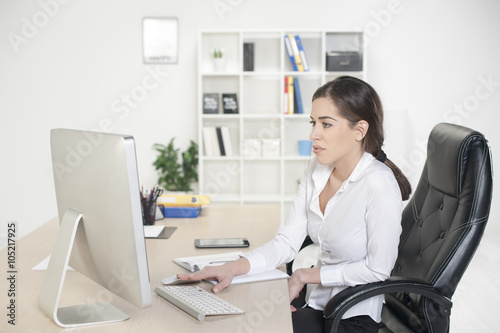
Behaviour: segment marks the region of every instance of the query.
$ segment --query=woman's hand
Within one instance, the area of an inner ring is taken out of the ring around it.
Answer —
[[[234,276],[223,264],[222,266],[208,266],[197,272],[189,274],[178,274],[177,277],[181,280],[193,281],[200,280],[217,280],[218,284],[212,288],[212,292],[216,293],[226,288],[231,283]]]
[[[181,280],[189,281],[204,280],[217,280],[218,284],[212,288],[213,293],[217,293],[221,291],[231,284],[233,278],[237,275],[246,274],[250,269],[250,263],[246,258],[242,258],[238,260],[218,266],[206,266],[201,270],[197,272],[189,274],[178,274],[177,277]]]
[[[301,280],[301,275],[300,270],[295,271],[288,280],[289,299],[290,303],[299,296],[300,291],[302,290],[305,284]],[[291,311],[294,312],[297,310],[291,305]]]
[[[299,296],[300,292],[304,287],[307,283],[317,284],[321,283],[320,268],[307,268],[305,269],[299,269],[294,272],[288,280],[289,298],[290,303]],[[296,311],[296,308],[291,305],[291,311],[294,312]]]

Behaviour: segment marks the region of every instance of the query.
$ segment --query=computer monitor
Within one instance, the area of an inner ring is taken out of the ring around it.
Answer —
[[[53,129],[50,136],[55,189],[60,225],[57,237],[43,282],[38,302],[40,308],[59,325],[63,327],[71,327],[127,320],[129,316],[109,303],[83,304],[62,308],[58,308],[59,301],[68,265],[123,299],[140,308],[150,306],[152,302],[141,208],[139,183],[134,140],[132,136],[66,129]]]

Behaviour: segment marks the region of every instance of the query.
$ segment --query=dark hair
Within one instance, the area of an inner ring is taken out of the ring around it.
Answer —
[[[363,141],[364,148],[366,152],[371,153],[374,157],[378,157],[382,150],[382,146],[384,142],[383,119],[383,110],[381,101],[376,91],[367,83],[357,78],[349,76],[341,76],[325,84],[321,87],[317,89],[312,98],[313,101],[318,98],[329,98],[335,105],[338,109],[341,115],[348,120],[351,126],[355,126],[360,120],[365,120],[370,125]],[[400,169],[389,159],[385,159],[385,163],[393,172],[401,190],[402,199],[407,200],[411,192],[411,185]]]

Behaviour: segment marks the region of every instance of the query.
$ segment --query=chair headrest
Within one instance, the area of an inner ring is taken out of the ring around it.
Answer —
[[[444,123],[440,123],[434,127],[429,137],[427,149],[427,162],[428,178],[431,185],[441,192],[454,197],[458,197],[461,191],[461,187],[467,158],[463,158],[460,155],[467,157],[469,145],[475,138],[479,138],[485,141],[484,136],[480,133],[459,125]]]

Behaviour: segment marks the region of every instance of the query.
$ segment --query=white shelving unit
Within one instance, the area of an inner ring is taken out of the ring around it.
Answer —
[[[310,131],[309,116],[312,104],[311,98],[316,89],[326,82],[342,75],[355,76],[366,80],[366,56],[362,32],[353,31],[303,30],[291,30],[238,30],[200,31],[198,39],[198,104],[199,170],[199,193],[210,195],[212,203],[277,203],[281,205],[281,214],[282,222],[286,218],[298,189],[298,183],[307,165],[309,157],[299,156],[297,140],[308,140]],[[204,148],[203,128],[207,126],[224,126],[229,127],[233,156],[207,157]],[[326,52],[331,50],[340,51],[358,51],[362,54],[363,70],[354,72],[326,72]],[[219,114],[203,114],[203,97],[203,93],[237,93],[239,114],[224,114],[219,100]],[[293,71],[284,44],[285,34],[299,34],[311,69],[306,72]],[[283,96],[285,76],[296,76],[299,81],[304,110],[304,114],[284,114]],[[249,157],[243,155],[243,145],[246,138],[273,139],[280,139],[280,154],[275,157]],[[254,71],[243,71],[243,44],[254,43]],[[226,60],[224,72],[216,72],[212,57],[214,48],[222,49]]]

